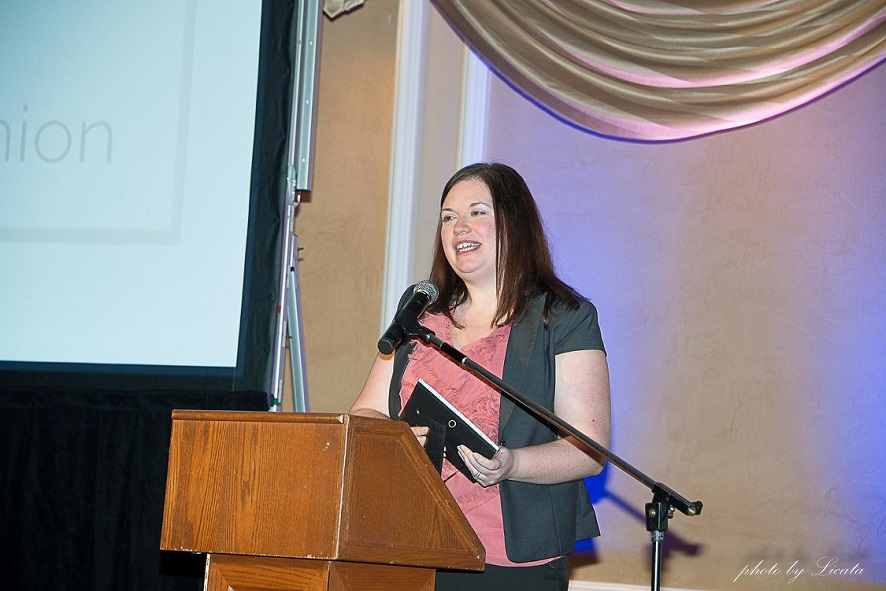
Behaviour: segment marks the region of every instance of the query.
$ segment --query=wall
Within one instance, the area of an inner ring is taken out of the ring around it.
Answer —
[[[331,21],[325,17],[321,47],[315,170],[311,202],[301,205],[295,225],[303,251],[299,267],[302,283],[302,309],[310,410],[316,412],[346,412],[363,383],[374,356],[382,322],[382,298],[390,167],[395,97],[398,3],[393,0],[374,0]],[[400,84],[416,84],[416,108],[419,113],[416,134],[414,209],[410,244],[394,244],[392,248],[409,249],[408,282],[428,276],[431,242],[438,214],[440,189],[457,166],[460,97],[464,63],[464,46],[429,3],[420,12],[421,46],[404,49],[420,53],[421,79]],[[292,410],[288,368],[284,410]]]
[[[374,0],[332,21],[323,17],[313,192],[308,203],[300,205],[295,225],[302,251],[299,262],[301,284],[309,410],[313,412],[346,412],[359,391],[375,355],[375,344],[379,336],[381,291],[383,276],[395,64],[398,1],[394,0]]]
[[[809,106],[764,124],[696,140],[662,145],[617,142],[565,126],[496,79],[492,87],[487,153],[522,170],[540,203],[563,275],[598,305],[612,372],[614,452],[706,507],[699,518],[675,517],[667,538],[665,585],[691,588],[784,589],[784,570],[795,561],[807,569],[796,588],[848,589],[861,580],[886,581],[883,461],[886,381],[886,240],[886,175],[884,171],[886,66]],[[604,536],[578,562],[573,578],[648,585],[649,542],[641,511],[652,496],[640,485],[611,467],[594,483]],[[848,569],[858,563],[865,574],[811,578],[816,561],[827,555]],[[761,560],[767,568],[778,562],[783,574],[735,577]]]
[[[568,127],[495,80],[489,110],[487,156],[509,162],[523,172],[540,201],[563,275],[598,304],[613,375],[614,450],[649,474],[706,505],[702,517],[675,516],[666,539],[665,586],[699,589],[786,589],[788,567],[796,560],[805,573],[789,588],[862,590],[865,580],[886,581],[883,462],[886,315],[881,295],[886,284],[886,178],[882,170],[886,121],[882,104],[886,68],[882,68],[806,108],[757,126],[692,141],[661,145],[616,142]],[[324,26],[314,195],[300,210],[296,225],[304,249],[301,267],[311,411],[344,412],[359,388],[374,355],[379,326],[395,66],[397,2],[374,0]],[[610,467],[593,485],[604,536],[576,556],[573,578],[647,586],[649,543],[641,512],[649,496],[641,486]],[[816,560],[836,556],[842,568],[859,564],[863,575],[811,577]],[[780,574],[737,577],[745,565],[778,563]],[[436,199],[435,171],[420,182],[422,199]],[[418,245],[427,229],[417,225],[415,261],[426,255]],[[421,166],[442,166],[443,161],[422,152]],[[447,128],[440,118],[425,121],[426,130]],[[432,45],[443,48],[452,45],[435,32]],[[452,116],[447,98],[439,111]],[[446,88],[434,74],[430,86]]]

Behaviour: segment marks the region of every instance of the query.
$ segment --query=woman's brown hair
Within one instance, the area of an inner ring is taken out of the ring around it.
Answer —
[[[462,168],[451,177],[444,187],[440,201],[441,207],[451,189],[458,183],[467,180],[479,180],[487,186],[492,196],[496,230],[496,245],[498,304],[493,324],[504,325],[520,319],[535,295],[545,294],[546,300],[543,317],[546,321],[555,302],[560,302],[571,310],[578,307],[581,296],[556,276],[542,221],[534,199],[524,179],[511,167],[501,163],[475,163]],[[440,239],[440,221],[434,245],[430,279],[439,289],[439,298],[428,308],[428,312],[441,312],[452,320],[452,309],[464,302],[468,295],[467,288],[448,263]]]

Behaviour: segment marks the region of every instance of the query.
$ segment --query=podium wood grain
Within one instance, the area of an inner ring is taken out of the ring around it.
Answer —
[[[174,411],[161,549],[210,553],[208,584],[220,577],[239,583],[218,589],[274,589],[273,580],[287,579],[283,588],[312,589],[374,589],[371,582],[379,578],[385,589],[433,589],[433,573],[436,568],[482,570],[486,552],[409,429],[400,422],[332,414]],[[255,574],[256,563],[269,569],[262,575]]]
[[[210,555],[207,570],[210,574],[207,580],[206,591],[387,591],[394,589],[417,591],[434,591],[434,570],[424,568],[296,559],[264,558],[224,555]]]

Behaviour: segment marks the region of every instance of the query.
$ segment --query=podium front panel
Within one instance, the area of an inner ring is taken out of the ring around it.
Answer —
[[[340,496],[346,431],[340,416],[306,415],[303,421],[281,421],[276,413],[186,413],[173,422],[166,502],[161,549],[213,553],[326,558],[336,557],[341,500]]]

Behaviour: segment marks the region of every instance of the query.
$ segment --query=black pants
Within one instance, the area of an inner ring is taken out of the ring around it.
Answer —
[[[448,571],[437,571],[435,591],[567,591],[569,579],[569,558],[564,556],[545,564],[533,567],[505,567],[486,565],[485,571],[481,573]]]

